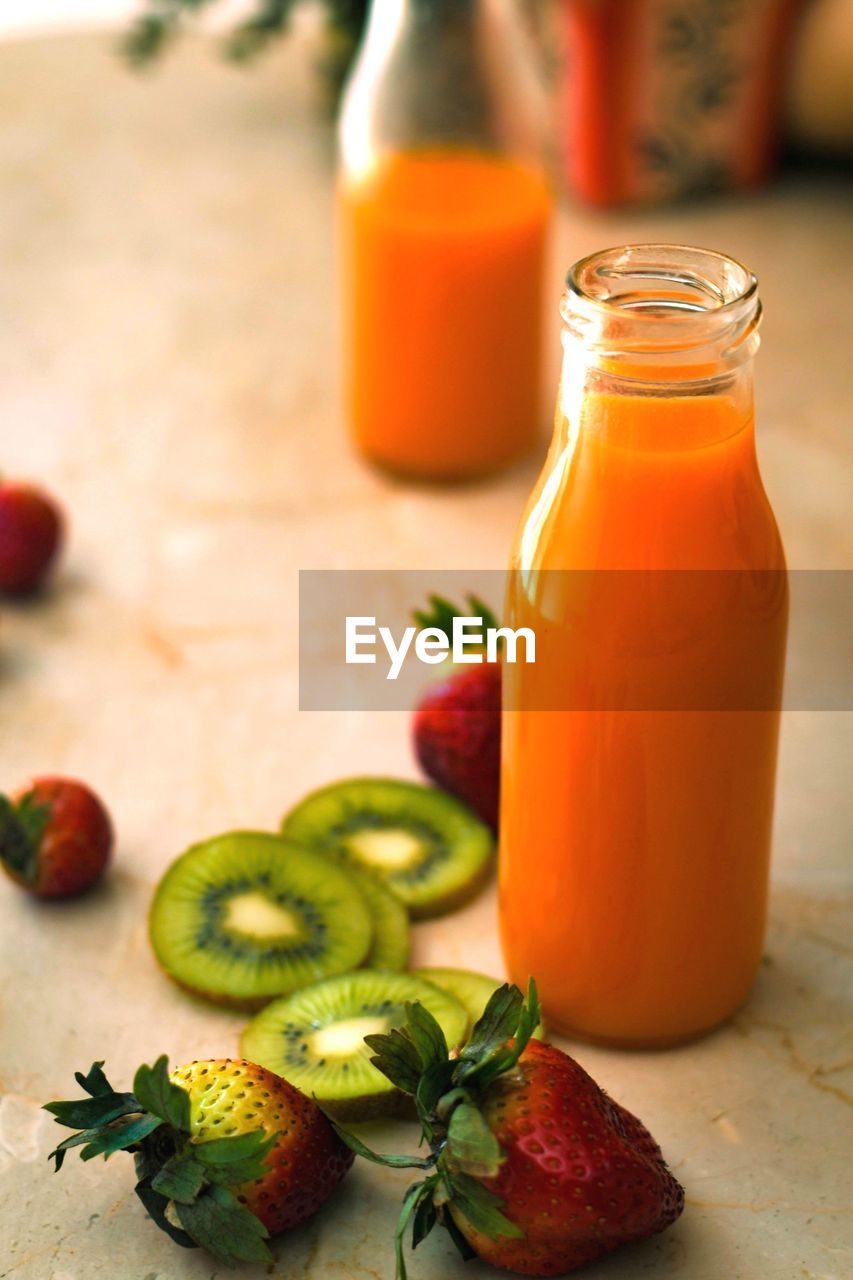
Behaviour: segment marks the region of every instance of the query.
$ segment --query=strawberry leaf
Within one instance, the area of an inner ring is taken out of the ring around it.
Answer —
[[[433,1188],[438,1180],[435,1176],[422,1184],[425,1190],[417,1202],[412,1219],[412,1250],[416,1249],[431,1231],[437,1222],[437,1212],[432,1193]],[[429,1193],[425,1193],[427,1188]]]
[[[93,1137],[81,1153],[81,1158],[85,1161],[101,1154],[106,1158],[120,1150],[126,1150],[141,1142],[163,1123],[159,1118],[148,1113],[143,1114],[118,1121],[106,1130],[96,1130]]]
[[[490,999],[482,1016],[475,1025],[471,1038],[460,1054],[460,1062],[454,1075],[454,1081],[469,1087],[474,1084],[481,1089],[515,1065],[539,1023],[540,1009],[535,981],[531,978],[527,998],[523,999],[517,987],[506,984],[498,989]]]
[[[268,1170],[266,1159],[277,1140],[276,1134],[267,1137],[263,1127],[243,1134],[220,1138],[192,1145],[193,1158],[202,1167],[206,1181],[236,1186],[264,1176]]]
[[[191,1204],[197,1197],[205,1186],[205,1168],[196,1158],[188,1144],[183,1150],[170,1157],[151,1180],[151,1188],[166,1199],[185,1204]]]
[[[443,633],[451,641],[454,618],[461,617],[481,618],[484,629],[496,628],[498,624],[495,614],[488,606],[474,595],[470,593],[466,598],[468,609],[457,608],[451,601],[434,594],[428,597],[429,610],[414,610],[413,617],[419,629],[435,629]]]
[[[461,1052],[460,1058],[465,1061],[477,1061],[504,1044],[514,1035],[519,1025],[523,998],[519,988],[504,983],[491,996],[482,1015],[475,1024],[467,1043]]]
[[[476,1252],[460,1231],[449,1212],[442,1212],[441,1217],[442,1226],[446,1229],[462,1258],[466,1262],[476,1257]]]
[[[445,1165],[455,1172],[465,1173],[475,1177],[493,1177],[497,1175],[505,1158],[499,1144],[478,1107],[471,1103],[463,1102],[454,1109],[450,1118],[446,1145],[443,1158]]]
[[[435,1167],[436,1157],[432,1155],[426,1158],[402,1155],[385,1155],[374,1152],[369,1148],[356,1136],[339,1126],[331,1117],[327,1117],[341,1140],[356,1154],[373,1163],[392,1168],[408,1168],[429,1169]]]
[[[85,1076],[82,1072],[75,1072],[75,1080],[86,1093],[93,1097],[104,1095],[114,1092],[103,1071],[104,1060],[93,1063],[89,1071]]]
[[[420,1056],[422,1070],[426,1071],[437,1064],[444,1064],[448,1059],[448,1046],[443,1030],[433,1015],[420,1003],[407,1002],[405,1006],[406,1016],[406,1029]]]
[[[190,1104],[189,1095],[179,1086],[172,1083],[169,1078],[167,1055],[161,1055],[152,1067],[141,1065],[134,1078],[134,1093],[140,1105],[139,1109],[147,1110],[180,1131],[190,1133]]]
[[[272,1256],[266,1243],[268,1232],[258,1218],[238,1202],[235,1195],[226,1187],[214,1185],[205,1189],[191,1204],[175,1203],[175,1213],[182,1228],[200,1246],[229,1266],[242,1262],[272,1262]]]
[[[417,1220],[417,1212],[422,1204],[428,1201],[431,1205],[431,1193],[437,1179],[433,1177],[410,1187],[406,1193],[398,1220],[394,1238],[396,1266],[396,1280],[407,1280],[407,1272],[404,1251],[404,1240],[406,1229],[410,1220],[415,1215],[413,1226],[413,1249],[435,1222],[434,1210],[433,1220],[416,1242],[414,1238],[414,1231]],[[422,1221],[422,1227],[426,1225],[428,1210]]]
[[[369,1061],[401,1091],[412,1095],[416,1093],[422,1070],[421,1055],[407,1032],[399,1029],[392,1029],[389,1033],[373,1034],[364,1037],[365,1043],[375,1052]]]
[[[65,1127],[79,1129],[91,1129],[108,1124],[122,1116],[139,1112],[143,1109],[133,1094],[112,1092],[88,1098],[65,1101],[57,1101],[45,1104],[43,1108],[54,1116],[57,1123]]]
[[[500,1237],[518,1238],[524,1234],[519,1227],[508,1219],[502,1212],[503,1201],[475,1178],[463,1173],[446,1173],[445,1178],[449,1199],[453,1206],[472,1227],[493,1239]]]
[[[34,792],[29,791],[13,804],[5,795],[0,795],[0,860],[29,883],[35,880],[37,872],[38,850],[50,818],[51,810],[49,805],[36,800]]]
[[[433,1115],[440,1099],[445,1095],[451,1084],[456,1064],[453,1060],[446,1058],[442,1061],[435,1062],[425,1069],[419,1081],[416,1093],[416,1104],[426,1140],[432,1144],[434,1134]]]
[[[166,1213],[169,1203],[167,1199],[153,1190],[151,1184],[151,1178],[147,1176],[140,1179],[134,1188],[135,1192],[154,1223],[162,1230],[166,1232],[179,1246],[186,1248],[198,1248],[196,1241],[178,1226],[171,1222]],[[136,1171],[139,1172],[139,1164]]]

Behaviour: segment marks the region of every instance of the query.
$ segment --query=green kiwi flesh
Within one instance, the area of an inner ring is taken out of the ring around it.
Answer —
[[[502,984],[502,980],[477,972],[460,969],[436,967],[425,967],[413,971],[414,975],[431,982],[439,988],[455,997],[464,1007],[468,1015],[471,1029],[482,1014],[491,996]],[[544,1039],[544,1028],[540,1022],[535,1031],[533,1038]]]
[[[353,1121],[406,1112],[410,1103],[370,1061],[372,1052],[363,1039],[365,1035],[385,1032],[404,1023],[406,1002],[418,1001],[432,1013],[442,1027],[450,1049],[460,1045],[468,1033],[468,1018],[460,1002],[431,983],[408,973],[393,973],[366,969],[328,979],[268,1005],[245,1028],[239,1044],[242,1056],[279,1074],[318,1102],[331,1114],[340,1120]]]
[[[346,873],[353,879],[371,914],[374,932],[370,949],[363,963],[366,968],[394,971],[405,969],[410,956],[411,934],[408,912],[403,902],[381,882],[378,877],[352,863],[346,865]]]
[[[372,943],[373,927],[367,904],[344,867],[269,833],[233,832],[194,845],[171,865],[156,889],[149,920],[151,943],[162,968],[181,985],[216,1002],[253,1009],[317,980],[352,969],[364,960]]]
[[[413,918],[420,919],[441,915],[469,900],[486,879],[492,867],[494,846],[493,833],[458,800],[432,786],[385,778],[356,778],[333,784],[310,794],[285,816],[281,833],[298,843],[364,866],[375,874],[404,902]]]

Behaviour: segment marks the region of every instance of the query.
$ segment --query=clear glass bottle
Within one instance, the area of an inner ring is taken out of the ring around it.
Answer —
[[[540,425],[543,286],[551,196],[542,161],[542,101],[513,0],[374,0],[366,35],[343,101],[340,125],[339,211],[346,405],[356,445],[369,459],[394,472],[425,480],[466,480],[502,468],[533,445]]]
[[[509,972],[518,983],[536,975],[548,1020],[562,1031],[617,1046],[660,1046],[695,1037],[726,1019],[745,999],[758,969],[764,933],[776,757],[787,620],[787,578],[779,533],[761,482],[755,450],[752,371],[760,312],[756,280],[744,267],[720,254],[677,246],[649,245],[603,251],[572,269],[562,304],[564,363],[552,449],[519,529],[511,566],[507,621],[537,632],[536,665],[506,668],[500,831],[500,904],[502,939]]]

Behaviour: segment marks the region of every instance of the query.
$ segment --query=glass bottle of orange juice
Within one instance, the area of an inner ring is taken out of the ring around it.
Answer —
[[[787,577],[778,530],[758,472],[753,417],[753,362],[761,307],[751,272],[720,254],[677,246],[649,245],[599,252],[572,268],[562,304],[564,361],[552,448],[517,535],[508,592],[509,625],[532,627],[538,643],[534,665],[506,667],[500,831],[500,909],[502,940],[509,973],[519,983],[536,976],[547,1018],[558,1030],[606,1044],[654,1048],[694,1038],[725,1020],[745,1000],[759,965],[764,932],[776,758],[787,621]]]
[[[449,481],[473,478],[500,469],[533,446],[540,426],[543,281],[551,196],[541,157],[541,103],[512,0],[374,0],[365,39],[343,102],[340,125],[339,216],[346,407],[357,446],[369,459],[396,473],[425,480]]]

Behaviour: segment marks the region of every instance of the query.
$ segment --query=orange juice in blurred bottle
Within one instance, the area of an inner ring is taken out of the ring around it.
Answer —
[[[531,447],[540,426],[541,323],[545,243],[551,197],[541,171],[484,152],[428,149],[391,156],[363,180],[343,183],[340,198],[349,417],[358,445],[367,456],[393,470],[427,478],[464,478],[495,470]]]
[[[518,983],[536,975],[548,1019],[562,1031],[617,1045],[664,1046],[705,1032],[729,1016],[744,1000],[757,972],[764,933],[777,741],[787,618],[787,587],[781,541],[760,479],[755,452],[751,373],[759,313],[755,281],[746,270],[721,255],[669,246],[640,246],[593,255],[573,269],[563,306],[565,361],[553,448],[518,533],[510,579],[508,621],[537,632],[537,663],[506,669],[501,818],[500,907],[503,945],[510,974]]]
[[[339,212],[342,318],[347,413],[357,447],[370,459],[396,473],[427,480],[466,480],[501,468],[532,447],[540,426],[543,284],[551,195],[538,154],[537,118],[510,24],[511,8],[475,0],[377,0],[342,111]]]

